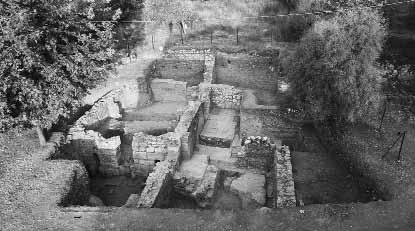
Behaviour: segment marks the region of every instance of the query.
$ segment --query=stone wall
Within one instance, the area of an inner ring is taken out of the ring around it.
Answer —
[[[276,208],[280,208],[295,207],[296,203],[295,191],[294,182],[292,171],[291,156],[288,146],[283,146],[278,150],[276,150],[274,158],[274,169],[275,173],[274,190],[274,203]]]
[[[261,170],[267,172],[271,170],[273,166],[275,149],[271,144],[267,137],[258,137],[260,136],[254,137],[252,136],[242,140],[243,144],[241,151],[237,157],[236,165],[239,167],[248,168],[253,168]]]
[[[172,189],[173,189],[172,182],[172,177],[174,173],[174,169],[171,163],[167,161],[158,162],[154,170],[148,177],[146,181],[146,185],[141,194],[138,202],[137,207],[142,208],[165,207],[168,205]]]
[[[121,94],[122,94],[122,90],[114,90],[109,92],[96,102],[94,104],[89,111],[88,111],[80,118],[75,122],[75,126],[90,126],[97,123],[97,122],[102,121],[108,118],[118,119],[122,117],[120,111],[119,103]]]
[[[169,145],[167,149],[168,152],[165,160],[156,164],[154,171],[150,173],[146,181],[146,185],[142,192],[138,201],[137,207],[142,208],[150,208],[154,207],[163,208],[168,206],[173,188],[173,175],[178,169],[181,163],[182,158],[180,150],[180,145],[178,144],[176,145]]]
[[[215,73],[217,83],[222,84],[226,84],[238,87],[245,88],[266,90],[277,91],[277,79],[278,75],[274,66],[275,61],[270,57],[265,57],[253,55],[241,54],[231,54],[219,53],[216,58]]]
[[[170,49],[166,51],[165,56],[165,57],[169,58],[173,58],[187,60],[207,60],[211,61],[215,59],[215,57],[213,53],[210,49],[206,49],[184,48],[180,48],[176,49]]]
[[[74,126],[70,128],[65,142],[64,151],[66,156],[72,159],[77,159],[82,161],[90,173],[91,174],[99,173],[107,176],[111,176],[123,174],[127,171],[118,163],[121,155],[121,138],[117,136],[106,138],[98,131],[90,130],[95,128],[104,121],[110,119],[116,120],[121,118],[121,114],[119,104],[119,98],[122,93],[122,90],[113,90],[105,95],[93,105],[91,109],[75,122]]]
[[[176,81],[172,79],[155,79],[151,81],[151,85],[152,93],[154,101],[169,102],[177,102],[186,101],[187,95],[187,83],[185,82],[180,81]]]
[[[131,166],[133,174],[143,175],[147,175],[152,172],[157,163],[165,160],[169,152],[169,148],[180,147],[179,139],[176,134],[171,132],[158,136],[147,135],[141,132],[133,135],[132,141],[132,155],[133,163]]]
[[[199,101],[189,101],[189,104],[182,115],[178,124],[175,131],[181,138],[181,150],[184,159],[189,159],[192,157],[194,148],[197,143],[199,143],[199,136],[203,128],[205,121],[205,117],[203,108],[203,104]]]
[[[215,62],[215,54],[209,49],[197,49],[191,48],[189,49],[173,49],[167,50],[166,55],[165,53],[165,58],[173,59],[188,60],[193,60],[203,61],[204,66],[202,74],[203,74],[203,82],[208,83],[214,83],[216,82],[216,78],[214,70]]]
[[[137,95],[138,93],[138,98],[136,103],[134,106],[134,102],[130,103],[131,107],[125,107],[123,104],[123,108],[133,108],[140,107],[148,105],[152,103],[152,94],[149,77],[145,77],[147,78],[137,78],[138,90]],[[124,93],[123,98],[129,98],[129,96],[125,94]]]
[[[65,152],[68,153],[69,157],[73,159],[77,159],[82,161],[91,174],[99,173],[106,176],[113,176],[120,175],[124,173],[122,168],[119,164],[119,159],[121,155],[121,140],[119,136],[113,137],[106,139],[98,132],[90,130],[74,130],[78,128],[76,127],[70,129],[69,134],[67,137],[67,144],[65,148]]]
[[[189,86],[195,86],[204,81],[204,76],[205,68],[203,60],[193,60],[185,59],[169,58],[165,57],[157,61],[156,68],[155,77],[162,79],[174,79],[174,80],[187,82]]]
[[[221,108],[230,109],[235,109],[239,110],[241,106],[242,96],[242,91],[232,86],[221,84],[208,84],[204,83],[199,85],[200,91],[200,98],[202,102],[205,102],[210,100],[210,103],[214,106]]]
[[[199,91],[199,86],[191,86],[193,87],[189,87],[187,88],[186,97],[187,101],[194,101],[199,100],[200,90]]]

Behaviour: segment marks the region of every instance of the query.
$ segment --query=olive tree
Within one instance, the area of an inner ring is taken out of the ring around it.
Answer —
[[[370,8],[360,7],[353,9],[346,10],[336,13],[332,18],[315,23],[311,30],[302,38],[299,45],[286,61],[284,65],[292,88],[292,93],[298,107],[315,120],[338,123],[347,121],[352,122],[362,119],[372,112],[376,112],[380,97],[379,89],[382,72],[376,61],[380,54],[386,36],[385,21],[377,10]]]
[[[146,0],[144,3],[143,18],[148,21],[150,21],[153,26],[157,26],[161,24],[171,24],[176,23],[179,25],[182,39],[183,43],[183,33],[185,33],[185,22],[192,22],[198,19],[197,15],[193,12],[189,6],[189,2],[185,0]]]
[[[46,143],[41,129],[48,127],[61,116],[68,116],[79,105],[82,98],[98,82],[106,77],[107,69],[111,67],[111,59],[114,53],[112,46],[112,24],[108,22],[93,22],[95,15],[104,15],[108,13],[105,0],[86,1],[46,0],[30,1],[18,0],[0,1],[0,100],[0,131],[22,125],[36,126],[41,144]]]

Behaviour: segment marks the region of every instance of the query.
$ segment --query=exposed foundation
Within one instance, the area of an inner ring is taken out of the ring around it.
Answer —
[[[158,79],[153,76],[139,83],[138,103],[136,107],[125,107],[121,100],[124,94],[121,90],[111,91],[101,99],[82,117],[71,128],[67,137],[64,158],[78,159],[83,162],[91,177],[91,205],[102,206],[122,206],[142,208],[160,207],[213,208],[233,209],[231,208],[288,207],[295,205],[292,183],[276,184],[279,177],[285,182],[293,182],[292,178],[290,165],[289,153],[266,138],[247,137],[240,133],[240,112],[242,104],[242,91],[232,86],[221,84],[216,84],[214,71],[215,57],[209,50],[175,50],[167,51],[164,63],[155,68],[172,68],[172,58],[179,61],[186,60],[203,64],[202,72],[193,73],[193,77],[176,74],[169,79],[167,70],[155,70],[164,78]],[[284,160],[278,156],[286,156]]]

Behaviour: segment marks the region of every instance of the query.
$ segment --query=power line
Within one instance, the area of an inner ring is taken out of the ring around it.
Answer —
[[[343,9],[338,9],[340,10],[326,10],[309,12],[293,13],[286,14],[268,15],[255,16],[251,16],[241,17],[246,19],[263,18],[270,18],[285,17],[298,16],[315,15],[330,14],[343,11]],[[415,3],[415,0],[407,0],[405,1],[396,2],[388,3],[382,3],[375,5],[368,6],[362,7],[354,7],[354,8],[361,9],[368,8],[366,7],[373,8],[382,8],[388,6],[402,5],[403,4]],[[109,20],[106,20],[102,21],[90,21],[93,22],[102,22],[133,23],[148,23],[155,22],[157,21],[147,20],[143,20],[121,21]],[[231,20],[239,20],[241,19],[225,18],[216,18],[214,19]],[[346,9],[353,9],[353,6],[349,8],[343,8]]]
[[[267,16],[267,15],[262,16],[244,17],[247,18],[265,18],[284,17],[295,16],[314,15],[329,14],[341,11],[342,10],[326,10],[322,11],[306,12],[299,13],[279,14],[275,15],[271,15]],[[373,8],[382,8],[386,6],[390,6],[399,5],[410,3],[415,3],[415,0],[408,0],[406,1],[397,2],[391,3],[383,3],[376,5],[366,6],[366,7]],[[364,9],[365,7],[355,7],[358,9]],[[344,8],[347,9],[354,9],[351,7],[349,8]]]

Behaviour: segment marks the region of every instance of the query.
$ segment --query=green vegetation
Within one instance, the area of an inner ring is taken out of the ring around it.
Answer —
[[[327,121],[334,123],[362,121],[369,115],[376,112],[380,101],[380,77],[382,73],[376,62],[382,49],[386,33],[384,20],[378,11],[370,8],[359,8],[338,13],[332,18],[317,22],[309,32],[302,38],[298,47],[292,55],[286,61],[285,66],[292,89],[292,93],[299,109],[303,110],[308,116],[317,121]]]
[[[44,1],[14,1],[0,2],[0,24],[2,29],[0,33],[0,57],[2,61],[0,65],[0,96],[1,100],[0,115],[0,129],[4,130],[14,126],[29,125],[37,125],[41,144],[45,142],[40,128],[49,126],[61,116],[68,116],[77,106],[80,100],[96,83],[105,78],[115,52],[113,48],[113,24],[109,22],[91,22],[108,18],[114,20],[118,19],[121,11],[111,12],[108,7],[106,1],[66,1],[62,0]]]

